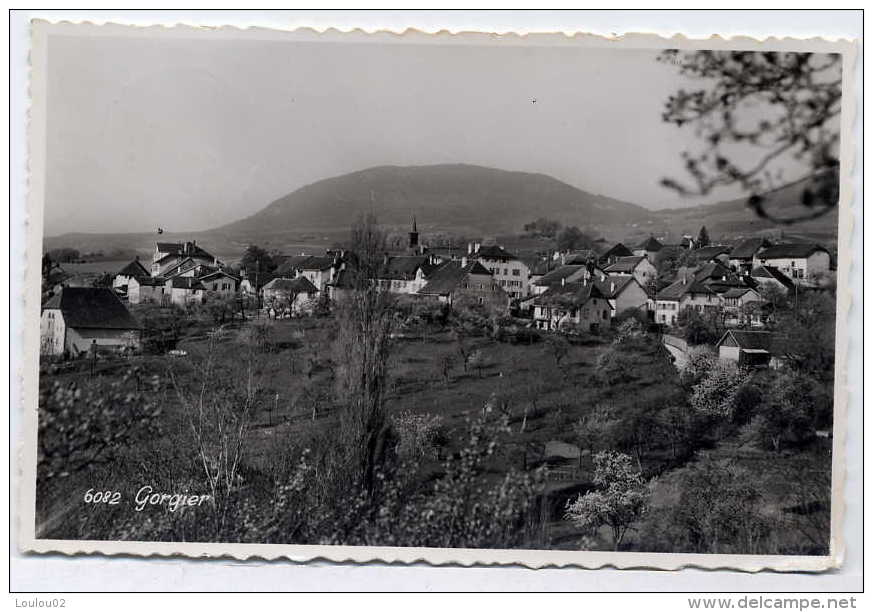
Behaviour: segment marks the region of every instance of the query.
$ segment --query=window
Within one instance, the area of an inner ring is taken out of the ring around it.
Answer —
[[[520,276],[520,270],[518,269],[513,269],[512,271],[512,275],[515,276]]]

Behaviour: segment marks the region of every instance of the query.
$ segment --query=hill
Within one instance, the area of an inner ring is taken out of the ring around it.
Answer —
[[[747,197],[711,204],[679,209],[667,209],[658,212],[662,225],[676,232],[696,233],[701,225],[706,225],[711,235],[748,235],[775,229],[780,229],[787,233],[823,240],[834,240],[837,234],[837,212],[836,208],[823,216],[813,220],[785,225],[777,225],[765,219],[760,218],[753,209],[749,207]],[[770,192],[766,196],[765,208],[769,214],[777,218],[798,217],[811,212],[801,204],[803,191],[811,187],[814,179],[807,177]],[[838,171],[834,170],[829,178],[838,179]]]
[[[377,167],[319,181],[301,188],[273,202],[257,214],[214,230],[229,235],[262,235],[290,229],[329,230],[348,227],[360,213],[372,210],[383,225],[406,227],[415,214],[421,227],[487,233],[516,232],[536,217],[553,218],[563,223],[595,228],[622,226],[654,216],[650,211],[634,204],[586,192],[546,175],[508,171],[463,164],[406,167],[392,166]]]

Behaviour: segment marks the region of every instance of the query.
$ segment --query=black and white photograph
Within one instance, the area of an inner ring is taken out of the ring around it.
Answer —
[[[24,413],[34,429],[23,498],[32,517],[29,549],[238,556],[277,545],[277,555],[341,549],[343,558],[577,564],[645,558],[647,566],[672,567],[672,555],[691,555],[702,566],[829,568],[839,558],[845,424],[846,215],[847,85],[856,47],[845,42],[668,39],[642,35],[612,42],[595,37],[286,32],[52,24],[34,22],[31,218],[29,316],[34,382]]]

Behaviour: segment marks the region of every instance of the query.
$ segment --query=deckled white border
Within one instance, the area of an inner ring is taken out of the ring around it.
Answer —
[[[367,33],[359,29],[344,34],[333,28],[320,32],[307,28],[286,32],[261,28],[166,26],[135,27],[131,26],[56,23],[34,20],[32,41],[29,133],[29,185],[25,289],[23,382],[24,430],[19,477],[20,499],[18,522],[21,549],[26,552],[95,553],[111,555],[168,556],[305,561],[320,559],[342,562],[430,563],[464,565],[519,565],[532,568],[555,567],[675,569],[690,567],[713,569],[726,568],[747,571],[823,571],[840,565],[845,551],[842,526],[845,509],[845,445],[848,396],[846,382],[848,337],[847,318],[851,297],[848,286],[851,226],[851,171],[853,167],[855,106],[854,73],[858,45],[846,40],[770,38],[763,41],[745,37],[688,40],[680,36],[666,38],[650,34],[629,34],[610,38],[586,34],[494,34],[470,32],[429,34],[417,31]],[[339,44],[346,42],[387,44],[518,45],[619,48],[739,49],[843,53],[843,110],[841,120],[841,161],[839,225],[835,414],[831,532],[831,555],[819,557],[763,555],[705,555],[670,553],[624,553],[576,551],[552,551],[291,545],[44,540],[35,540],[34,529],[38,362],[38,309],[30,305],[39,304],[39,278],[43,213],[46,109],[45,104],[46,36],[67,35],[305,41]]]

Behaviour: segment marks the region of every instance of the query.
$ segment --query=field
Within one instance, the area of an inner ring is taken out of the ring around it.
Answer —
[[[504,416],[506,428],[497,439],[495,450],[480,467],[481,487],[497,487],[514,473],[543,476],[536,502],[538,518],[518,545],[536,548],[609,548],[605,528],[593,539],[563,517],[567,502],[593,488],[593,454],[616,447],[628,453],[650,482],[653,506],[646,523],[628,535],[624,549],[658,549],[665,545],[661,537],[663,514],[678,502],[674,474],[708,456],[751,471],[766,486],[766,512],[779,516],[792,492],[786,468],[821,451],[772,456],[732,435],[718,440],[703,436],[692,445],[679,441],[672,410],[685,401],[679,378],[657,337],[640,333],[616,344],[614,332],[559,341],[552,337],[523,339],[484,331],[460,338],[446,326],[431,325],[397,326],[392,343],[385,411],[401,436],[401,447],[413,453],[416,468],[410,473],[415,490],[443,476],[452,458],[462,455],[469,423],[487,412]],[[174,526],[170,531],[142,522],[168,520],[155,508],[133,516],[122,507],[89,508],[80,501],[87,490],[118,491],[130,498],[145,484],[161,490],[203,491],[192,443],[189,399],[200,392],[200,382],[213,380],[217,389],[235,390],[233,377],[244,378],[240,357],[252,348],[252,329],[264,329],[250,370],[258,390],[241,452],[239,498],[269,503],[276,494],[272,483],[285,476],[303,452],[327,453],[339,424],[333,374],[341,357],[332,350],[336,328],[332,317],[230,323],[217,334],[209,320],[186,319],[178,345],[181,356],[151,355],[44,366],[40,387],[117,383],[131,367],[138,368],[137,385],[155,374],[161,381],[152,398],[161,411],[153,429],[141,435],[106,464],[91,465],[40,489],[37,519],[42,536],[100,539],[114,537],[204,538]],[[410,423],[424,424],[431,435],[415,446],[406,444]],[[233,536],[244,541],[260,541],[251,534]]]

